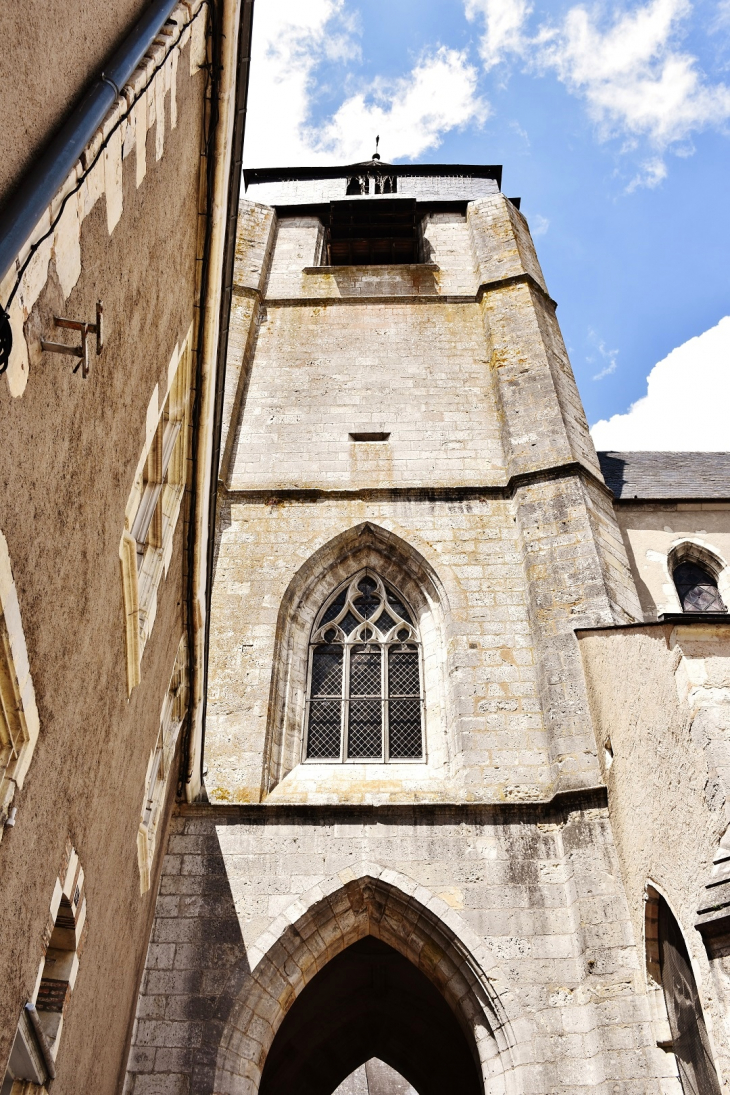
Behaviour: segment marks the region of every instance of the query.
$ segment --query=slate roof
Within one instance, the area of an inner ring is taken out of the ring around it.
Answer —
[[[730,499],[730,452],[655,452],[651,451],[625,452],[604,451],[597,454],[605,481],[618,500],[681,499]]]

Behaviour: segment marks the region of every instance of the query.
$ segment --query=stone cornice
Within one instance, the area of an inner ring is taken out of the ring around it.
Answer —
[[[436,823],[470,822],[491,823],[523,821],[536,822],[583,810],[608,808],[608,793],[605,785],[558,792],[547,800],[503,802],[438,802],[432,801],[377,804],[339,803],[315,804],[267,802],[241,804],[179,803],[175,808],[178,816],[214,818],[236,823],[263,822],[278,818],[288,821],[298,818],[313,820],[324,815],[336,814],[339,818],[366,819],[397,822],[411,818],[416,813],[422,821],[428,817]]]
[[[512,287],[516,285],[525,284],[531,288],[547,303],[554,309],[557,309],[557,303],[550,296],[542,285],[530,273],[525,272],[510,276],[481,284],[478,289],[476,295],[477,302],[481,302],[482,298],[489,293]]]
[[[438,303],[455,304],[479,304],[485,295],[522,284],[528,285],[554,310],[558,306],[543,287],[531,274],[525,272],[480,284],[474,294],[407,293],[359,294],[333,296],[323,295],[304,295],[288,297],[265,297],[258,289],[234,283],[233,292],[236,296],[254,298],[270,307],[320,307],[328,305],[379,304],[387,303],[430,304]],[[332,276],[332,270],[348,269],[344,267],[310,267],[303,270],[304,274],[326,273]],[[418,269],[438,270],[433,264],[420,264]],[[390,267],[380,267],[386,271]]]
[[[576,476],[589,483],[611,498],[612,494],[603,482],[593,472],[578,461],[573,461],[565,464],[551,466],[512,476],[504,484],[489,484],[469,486],[439,487],[406,486],[351,488],[277,487],[255,489],[230,487],[219,480],[219,487],[240,502],[261,503],[269,500],[306,502],[331,501],[361,501],[376,502],[399,501],[447,502],[477,500],[509,500],[522,488],[541,482],[547,482]]]

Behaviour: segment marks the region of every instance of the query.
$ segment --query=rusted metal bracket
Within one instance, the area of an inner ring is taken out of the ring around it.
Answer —
[[[99,299],[96,304],[96,323],[87,323],[63,317],[54,317],[55,327],[79,331],[81,335],[81,346],[74,346],[41,340],[41,351],[78,357],[80,360],[73,370],[75,374],[81,366],[81,374],[84,379],[88,376],[90,369],[89,335],[96,334],[96,355],[100,355],[103,349],[103,302]]]

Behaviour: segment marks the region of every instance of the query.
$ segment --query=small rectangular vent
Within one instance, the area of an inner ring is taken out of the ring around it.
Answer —
[[[349,435],[350,440],[354,442],[387,442],[390,436],[390,432],[351,432]]]

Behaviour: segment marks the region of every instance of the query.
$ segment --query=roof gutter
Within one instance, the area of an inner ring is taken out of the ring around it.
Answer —
[[[214,550],[218,469],[220,458],[223,403],[239,199],[250,64],[250,50],[254,0],[224,0],[219,8],[220,70],[218,88],[218,115],[214,151],[215,167],[212,193],[209,197],[210,237],[201,304],[198,374],[198,427],[194,447],[195,473],[189,566],[189,619],[191,634],[191,706],[188,738],[183,762],[185,775],[185,798],[192,803],[202,790],[204,727],[207,685],[210,604]]]
[[[154,0],[106,64],[102,73],[96,79],[42,154],[34,163],[0,213],[0,283],[4,279],[46,210],[115,102],[124,85],[132,75],[170,15],[178,0]]]

